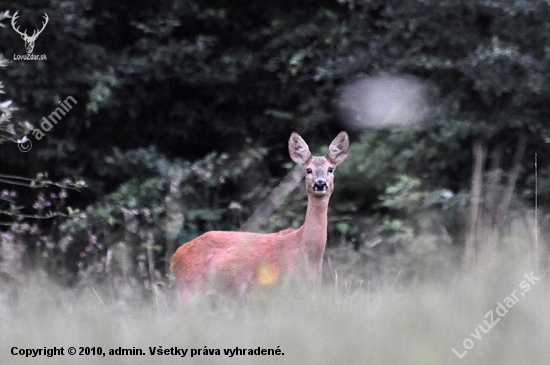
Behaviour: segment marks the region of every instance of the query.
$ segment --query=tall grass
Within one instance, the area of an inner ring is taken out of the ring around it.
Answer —
[[[504,248],[470,272],[456,271],[439,279],[433,277],[407,283],[384,279],[392,285],[371,285],[369,281],[358,289],[341,294],[334,286],[326,285],[314,289],[279,288],[270,293],[250,296],[238,301],[217,301],[214,306],[208,299],[188,308],[178,308],[170,290],[158,291],[156,297],[148,301],[121,299],[133,296],[112,295],[107,288],[89,287],[78,290],[65,289],[49,281],[39,273],[33,273],[25,279],[2,284],[0,294],[0,364],[183,364],[438,364],[546,364],[550,356],[550,317],[548,302],[550,291],[550,275],[543,276],[544,271],[526,250],[509,250]],[[104,352],[121,347],[127,349],[140,348],[146,355],[122,356],[73,356],[66,354],[69,346],[80,347],[101,347]],[[65,356],[28,358],[10,354],[13,346],[21,348],[65,347]],[[149,355],[149,347],[200,349],[201,355],[191,357]],[[223,349],[280,349],[284,355],[247,355],[225,356]],[[501,318],[494,310],[514,291],[519,300]],[[531,284],[528,292],[519,287],[531,273],[540,280]],[[222,355],[203,355],[204,346],[208,349],[219,349]],[[518,239],[514,242],[508,240],[507,247],[525,247],[524,242]],[[492,310],[494,327],[485,333],[478,326],[487,329],[492,318],[485,316]],[[463,357],[456,356],[452,348]]]

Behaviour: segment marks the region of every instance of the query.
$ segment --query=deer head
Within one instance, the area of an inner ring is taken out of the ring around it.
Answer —
[[[333,181],[334,177],[334,170],[336,166],[346,159],[349,149],[349,138],[346,132],[340,132],[331,144],[325,156],[312,156],[308,146],[301,136],[294,132],[289,139],[289,152],[291,159],[302,167],[306,173],[306,188],[309,196],[319,198],[326,197],[330,197],[334,187]]]
[[[43,31],[47,24],[49,19],[46,12],[44,16],[45,21],[42,24],[42,29],[38,30],[34,30],[32,36],[27,35],[26,30],[23,32],[19,31],[19,27],[16,28],[15,22],[18,17],[18,10],[13,16],[11,23],[14,30],[19,34],[20,34],[25,43],[25,47],[28,54],[32,53],[34,48],[35,42],[37,38]]]

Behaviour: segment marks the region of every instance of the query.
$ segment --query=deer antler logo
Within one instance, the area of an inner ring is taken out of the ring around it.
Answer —
[[[43,31],[47,24],[49,19],[46,12],[44,16],[45,21],[42,24],[42,29],[38,30],[34,30],[32,36],[27,35],[27,29],[23,32],[19,31],[19,27],[16,28],[15,22],[18,17],[18,11],[16,11],[12,18],[11,24],[14,30],[19,34],[20,34],[25,43],[25,47],[28,54],[31,54],[33,51],[36,39]]]

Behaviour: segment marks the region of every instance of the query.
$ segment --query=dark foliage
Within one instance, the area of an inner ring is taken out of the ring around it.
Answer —
[[[548,156],[550,98],[549,6],[546,1],[433,0],[423,1],[334,0],[269,2],[169,0],[154,1],[46,0],[42,1],[0,1],[0,10],[19,11],[18,26],[31,32],[49,15],[49,24],[37,39],[34,54],[47,54],[47,61],[13,61],[13,54],[25,54],[24,43],[5,18],[0,51],[11,62],[1,70],[5,94],[0,103],[12,99],[19,110],[2,109],[6,117],[0,123],[0,174],[34,177],[45,171],[53,182],[68,178],[85,181],[87,188],[66,198],[74,217],[52,219],[26,243],[34,250],[37,235],[48,236],[62,260],[54,266],[59,273],[107,272],[117,244],[125,241],[134,270],[149,281],[159,280],[174,246],[203,231],[211,228],[236,229],[288,170],[286,140],[295,129],[316,147],[347,126],[337,119],[338,98],[346,83],[363,75],[410,74],[429,83],[433,109],[423,124],[412,129],[353,130],[351,158],[340,168],[336,192],[331,205],[331,245],[350,241],[370,259],[391,254],[419,234],[446,229],[455,245],[461,245],[461,207],[470,188],[473,141],[480,141],[489,152],[486,170],[510,171],[520,134],[528,139],[516,186],[516,203],[531,205],[534,198],[533,155]],[[78,102],[39,140],[28,134],[34,148],[23,155],[14,142],[34,128],[45,130],[41,123],[70,95]],[[304,200],[292,200],[265,225],[268,230],[301,223]],[[541,159],[539,165],[539,205],[546,206],[550,183],[550,167]],[[0,182],[1,189],[19,192],[19,204],[28,208],[38,197]],[[8,223],[17,217],[14,209]]]

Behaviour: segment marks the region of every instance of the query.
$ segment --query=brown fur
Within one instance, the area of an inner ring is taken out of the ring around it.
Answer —
[[[331,144],[325,157],[313,157],[310,153],[307,144],[297,133],[293,133],[289,140],[289,152],[292,159],[303,167],[306,172],[306,187],[308,195],[308,205],[304,225],[298,229],[289,228],[276,233],[264,234],[228,231],[210,231],[181,246],[174,255],[171,268],[175,275],[180,298],[184,303],[192,294],[203,293],[210,289],[226,293],[241,295],[258,286],[269,286],[277,283],[286,278],[303,278],[307,281],[319,282],[321,277],[322,258],[326,244],[328,202],[333,189],[333,173],[328,170],[333,169],[347,157],[349,146],[349,140],[346,132],[341,132]],[[314,189],[317,180],[317,187],[326,185],[326,191],[323,195]]]

